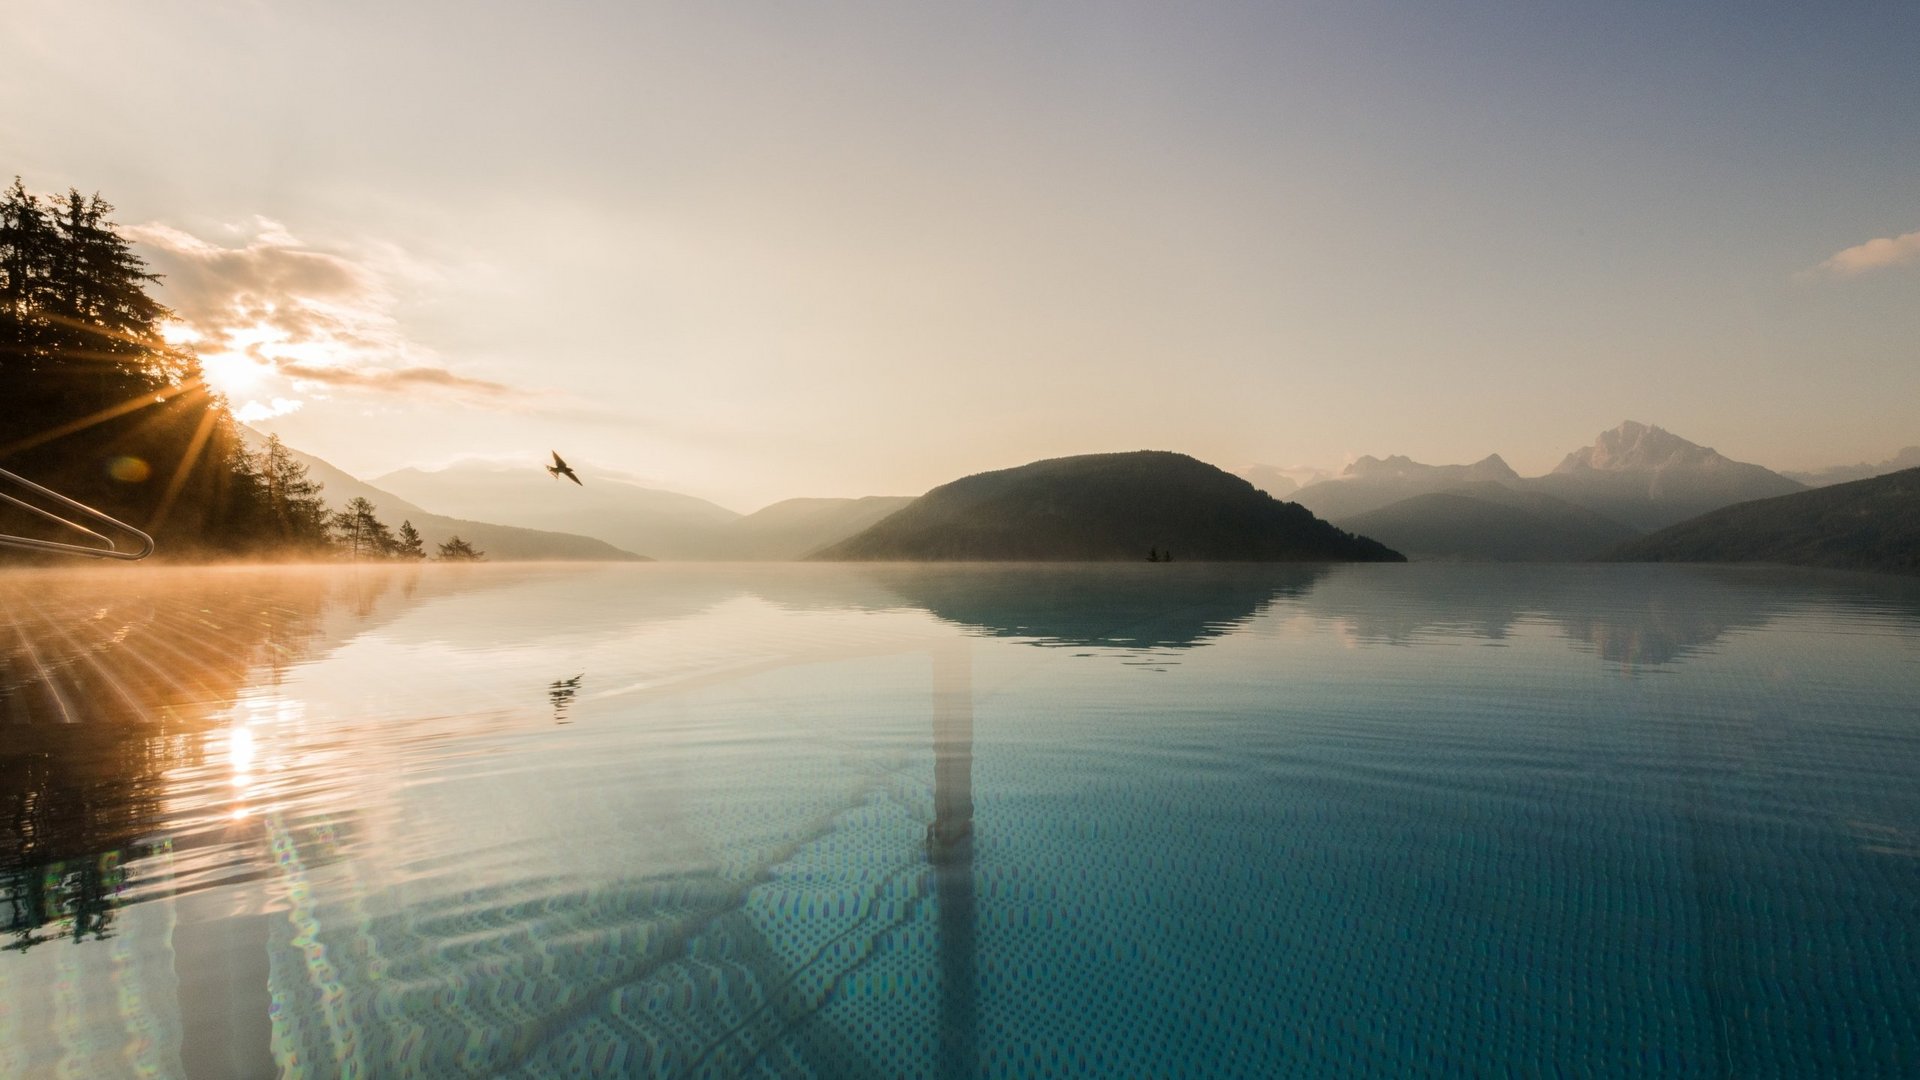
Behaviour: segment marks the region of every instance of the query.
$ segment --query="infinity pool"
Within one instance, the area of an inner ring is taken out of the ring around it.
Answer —
[[[0,583],[0,1077],[906,1076],[1911,1075],[1920,1070],[1920,583],[1890,578],[1674,567],[1222,566],[1147,564],[1105,567],[569,566],[11,571]]]

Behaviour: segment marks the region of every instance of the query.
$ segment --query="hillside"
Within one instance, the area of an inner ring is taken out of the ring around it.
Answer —
[[[307,468],[310,478],[323,485],[322,497],[336,511],[354,497],[364,497],[375,506],[378,518],[395,529],[404,520],[410,521],[421,535],[428,550],[456,535],[468,541],[494,561],[535,560],[584,561],[649,561],[644,557],[590,537],[461,519],[435,513],[348,474],[320,458],[289,448],[294,458]],[[258,447],[265,439],[257,432],[247,427],[241,432],[249,444]]]
[[[1638,530],[1544,493],[1512,489],[1491,482],[1413,497],[1342,521],[1341,526],[1374,538],[1416,559],[1510,562],[1525,561],[1572,561],[1590,558],[1638,534]]]
[[[1167,551],[1177,560],[1254,561],[1400,561],[1399,554],[1367,538],[1353,536],[1321,521],[1300,505],[1276,501],[1240,478],[1182,454],[1158,451],[1064,457],[967,477],[936,488],[874,526],[813,556],[825,560],[1145,561],[1150,547]]]
[[[1920,574],[1920,467],[1886,475],[1723,508],[1622,545],[1607,556],[1614,561],[1673,562],[1758,562]]]
[[[476,517],[522,527],[552,529],[593,537],[617,547],[667,559],[712,557],[715,533],[741,516],[733,511],[695,497],[647,488],[577,461],[573,463],[585,483],[583,487],[545,474],[543,458],[512,466],[469,461],[438,470],[403,469],[374,479],[377,485],[403,498],[457,516]]]

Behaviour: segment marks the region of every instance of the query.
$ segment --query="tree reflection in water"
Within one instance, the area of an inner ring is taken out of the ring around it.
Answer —
[[[118,906],[141,885],[135,869],[141,860],[210,842],[232,842],[232,826],[181,831],[163,828],[170,772],[201,768],[243,687],[268,684],[330,632],[328,613],[343,607],[359,622],[373,617],[391,591],[410,587],[406,575],[345,575],[286,569],[130,572],[18,572],[0,576],[0,727],[0,821],[0,914],[11,949],[22,951],[58,937],[91,941],[111,936]]]

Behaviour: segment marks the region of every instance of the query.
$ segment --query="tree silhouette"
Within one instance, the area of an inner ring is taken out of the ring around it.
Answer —
[[[399,543],[389,528],[377,518],[375,506],[364,497],[355,497],[348,502],[343,510],[332,515],[332,527],[335,535],[349,558],[357,560],[389,558],[399,553]]]
[[[275,527],[274,501],[257,459],[246,452],[224,401],[204,385],[196,356],[163,340],[160,328],[175,316],[148,291],[159,282],[110,220],[114,208],[101,197],[72,190],[51,199],[32,194],[18,178],[0,194],[0,465],[151,531],[166,549],[209,552],[253,550],[287,543],[288,531]],[[45,524],[8,506],[0,515],[0,531],[45,535]],[[312,537],[317,530],[294,528],[291,535]]]
[[[310,478],[306,469],[275,436],[271,436],[259,452],[251,452],[243,445],[236,448],[232,463],[232,479],[228,496],[232,505],[228,525],[237,536],[255,546],[276,547],[295,554],[320,554],[332,547],[332,518],[321,496],[322,485]]]
[[[277,435],[270,435],[261,456],[262,477],[278,534],[281,538],[298,546],[314,548],[325,546],[328,515],[322,493],[323,485],[311,479],[307,466],[295,459]]]
[[[468,542],[456,535],[445,542],[437,545],[438,557],[440,561],[461,562],[484,561],[485,553],[477,550]]]
[[[396,557],[408,560],[424,560],[427,556],[421,536],[409,520],[404,520],[398,531],[397,540]]]
[[[74,189],[45,205],[18,180],[0,197],[0,365],[19,404],[53,405],[82,416],[150,394],[157,396],[198,383],[199,365],[192,355],[167,344],[158,331],[175,314],[145,292],[160,279],[149,271],[109,220],[113,207],[98,195],[84,196]],[[31,423],[40,417],[18,417]]]

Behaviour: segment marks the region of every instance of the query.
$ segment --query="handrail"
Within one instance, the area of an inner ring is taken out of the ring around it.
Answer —
[[[155,542],[148,534],[100,511],[4,469],[0,469],[0,479],[9,480],[107,528],[121,530],[138,540],[137,550],[121,551],[111,538],[76,521],[1,491],[0,499],[49,521],[90,537],[107,546],[103,548],[85,544],[71,543],[0,534],[0,546],[71,554],[92,558],[103,558],[133,561],[145,558],[155,550]]]

